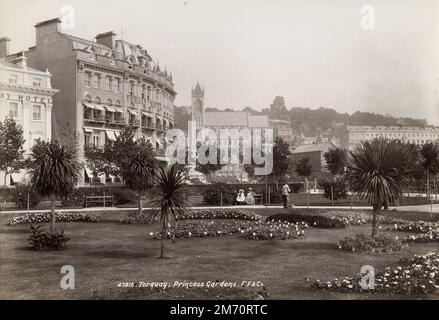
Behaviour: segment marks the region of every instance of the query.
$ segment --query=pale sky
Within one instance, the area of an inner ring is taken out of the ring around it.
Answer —
[[[353,112],[357,110],[427,119],[431,123],[439,125],[437,91],[439,87],[439,9],[438,0],[240,0],[4,0],[0,0],[0,35],[12,38],[11,51],[19,51],[35,44],[34,25],[38,22],[60,16],[62,5],[72,5],[75,11],[75,28],[64,32],[91,40],[99,33],[114,30],[120,38],[123,24],[124,39],[143,46],[162,67],[172,71],[177,94],[175,105],[190,105],[190,88],[199,80],[206,88],[207,106],[212,107],[241,109],[248,106],[258,109],[269,106],[276,95],[284,96],[288,107],[296,106],[314,108],[322,106],[335,108],[339,112]],[[369,4],[375,8],[375,30],[361,29],[362,14],[361,7]]]

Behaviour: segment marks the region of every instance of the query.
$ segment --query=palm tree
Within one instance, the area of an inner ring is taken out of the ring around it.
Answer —
[[[161,236],[161,249],[160,258],[164,258],[164,240],[166,236],[168,223],[171,215],[176,219],[180,215],[185,213],[186,209],[189,205],[185,198],[185,194],[184,173],[179,168],[178,164],[174,163],[169,167],[161,167],[158,171],[155,183],[153,190],[156,196],[154,198],[151,202],[153,206],[151,213],[151,218],[154,219],[160,217],[161,227],[162,225]]]
[[[39,140],[32,148],[29,171],[31,183],[41,196],[49,196],[51,203],[51,217],[50,234],[53,234],[55,230],[55,202],[56,196],[64,196],[70,193],[79,181],[81,165],[75,160],[76,156],[76,151],[59,144],[55,141],[50,142]]]
[[[364,141],[359,144],[354,151],[350,151],[347,164],[347,178],[353,190],[357,192],[361,199],[366,198],[373,207],[372,232],[372,237],[376,237],[378,233],[377,222],[377,217],[381,210],[382,204],[389,204],[400,198],[404,189],[409,183],[412,175],[416,168],[417,150],[415,145],[380,138],[369,141]]]
[[[157,168],[157,161],[155,157],[155,154],[150,143],[144,139],[139,139],[133,144],[131,149],[124,156],[121,167],[121,174],[126,186],[133,190],[137,191],[138,199],[138,214],[141,215],[143,210],[142,199],[143,192],[152,186],[152,183],[154,172]]]

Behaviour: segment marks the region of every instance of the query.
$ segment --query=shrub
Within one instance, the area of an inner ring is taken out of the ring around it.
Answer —
[[[302,182],[297,182],[293,183],[289,183],[290,190],[294,193],[298,193],[304,191],[304,183]]]
[[[342,280],[336,278],[332,281],[324,283],[317,279],[311,286],[315,288],[333,291],[353,293],[358,292],[383,293],[386,294],[427,294],[436,292],[439,285],[439,253],[431,252],[424,256],[416,255],[408,262],[401,259],[398,266],[392,267],[388,267],[380,272],[375,272],[375,277],[374,288],[370,289],[362,289],[360,282],[365,274],[358,274],[353,277],[346,277]]]
[[[37,212],[35,213],[30,213],[20,216],[10,218],[7,222],[7,225],[12,226],[23,224],[27,224],[44,223],[50,222],[51,220],[50,212]],[[98,222],[98,219],[85,213],[75,212],[56,212],[55,215],[56,221],[61,222]]]
[[[331,180],[327,180],[322,183],[322,184],[324,191],[324,197],[330,200],[333,198],[334,202],[340,199],[345,199],[347,196],[347,187],[346,183],[344,179],[343,179],[335,181]],[[331,187],[332,189],[332,194],[331,191]]]
[[[283,240],[294,239],[299,237],[304,236],[304,228],[308,226],[304,222],[294,224],[287,222],[274,222],[268,221],[264,223],[259,223],[252,227],[251,227],[244,231],[243,231],[245,239],[256,240]]]
[[[49,234],[46,230],[39,229],[42,227],[40,226],[35,226],[31,225],[30,227],[31,231],[31,235],[29,237],[29,243],[34,250],[38,250],[51,249],[61,250],[65,249],[66,242],[70,240],[64,234],[64,230],[61,230],[61,232],[56,232],[56,230],[53,234]]]
[[[203,201],[205,204],[214,205],[220,205],[221,203],[221,196],[222,198],[222,204],[224,205],[233,204],[235,201],[235,194],[227,184],[222,183],[218,183],[213,186],[209,188],[204,192],[203,197]]]
[[[369,236],[364,234],[358,234],[352,237],[347,237],[340,240],[338,244],[338,248],[345,251],[357,251],[369,253],[377,253],[384,252],[388,253],[397,252],[402,249],[402,244],[397,238],[387,235],[381,235],[374,237]]]
[[[304,222],[310,226],[321,228],[345,228],[346,224],[343,220],[333,217],[329,217],[321,215],[303,214],[296,214],[278,214],[270,216],[265,221],[280,221],[293,223],[297,223]]]
[[[92,187],[83,187],[74,189],[73,192],[63,199],[62,200],[63,206],[85,206],[85,200],[86,196],[101,196],[106,195],[113,196],[114,200],[113,205],[117,205],[136,204],[137,200],[136,193],[132,190],[125,187],[110,187],[103,185],[102,186]]]
[[[16,184],[15,188],[11,188],[11,196],[10,200],[15,203],[15,206],[20,209],[27,208],[28,196],[29,194],[29,204],[30,208],[35,206],[41,202],[41,198],[40,196],[32,186],[28,184]]]
[[[127,188],[116,188],[118,189],[111,190],[108,194],[113,195],[114,199],[114,204],[117,205],[136,204],[137,202],[137,197],[136,192],[132,190]]]

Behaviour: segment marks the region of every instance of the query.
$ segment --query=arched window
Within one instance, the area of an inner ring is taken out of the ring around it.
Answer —
[[[115,105],[115,106],[119,107],[121,105],[119,100],[116,100]]]
[[[91,102],[92,100],[91,96],[90,95],[86,95],[84,99],[85,102]]]
[[[100,104],[101,103],[101,99],[98,97],[96,97],[94,101],[96,104]]]
[[[112,105],[112,100],[111,99],[107,99],[107,105],[111,105],[110,106]]]

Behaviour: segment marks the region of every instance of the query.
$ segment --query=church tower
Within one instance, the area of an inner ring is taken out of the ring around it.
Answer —
[[[204,100],[205,96],[204,87],[202,89],[199,83],[198,81],[196,85],[192,90],[191,93],[192,103],[191,107],[192,117],[192,121],[195,121],[197,128],[203,128],[204,126],[204,114],[205,104]]]

